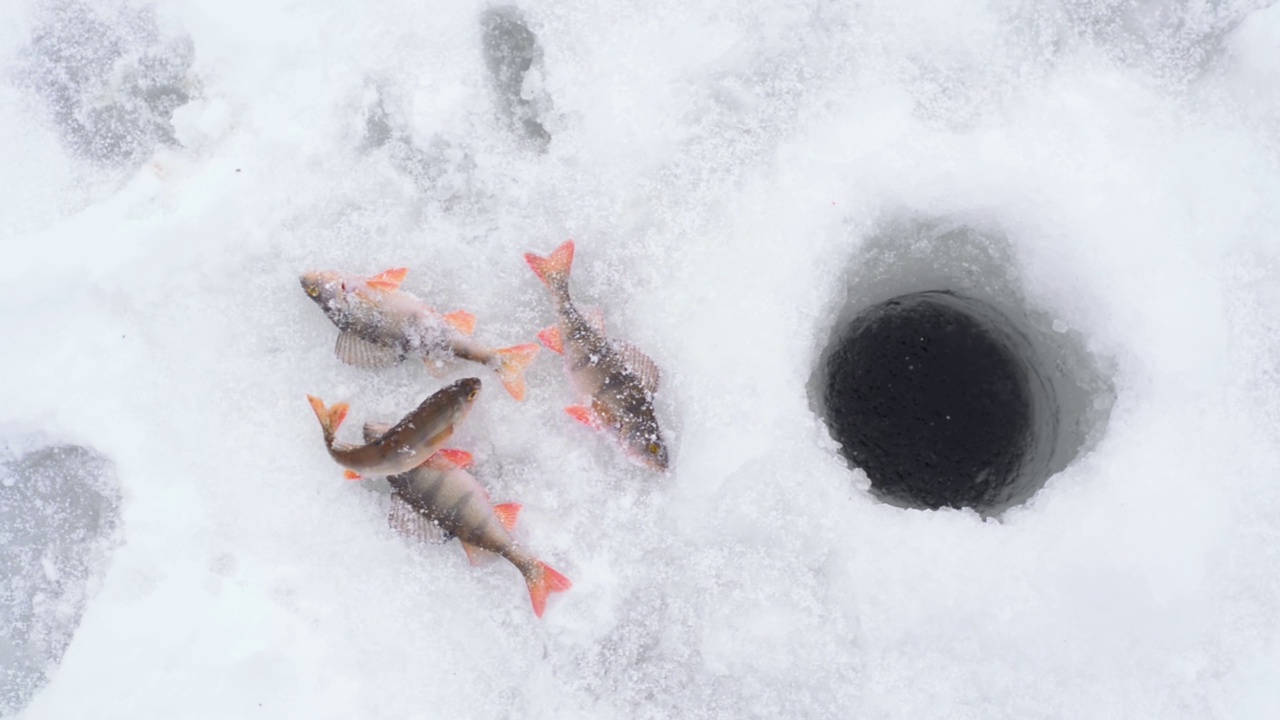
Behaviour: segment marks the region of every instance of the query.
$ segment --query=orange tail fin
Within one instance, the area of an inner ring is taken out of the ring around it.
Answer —
[[[561,245],[549,256],[544,258],[531,253],[524,254],[526,261],[541,280],[554,290],[566,286],[572,265],[574,250],[574,244],[572,240],[568,240]]]
[[[539,352],[539,347],[534,344],[524,344],[496,351],[500,361],[496,371],[508,392],[518,401],[523,401],[526,387],[523,374],[525,369],[533,360]]]
[[[529,568],[525,575],[534,612],[537,617],[542,618],[545,609],[549,593],[566,591],[572,587],[572,583],[565,577],[541,561],[536,561],[535,565]]]
[[[338,403],[328,409],[322,400],[316,397],[308,395],[308,400],[322,427],[326,443],[331,443],[339,427],[347,415],[348,407],[347,403]]]

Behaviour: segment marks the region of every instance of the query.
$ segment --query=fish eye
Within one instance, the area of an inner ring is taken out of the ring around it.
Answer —
[[[318,286],[310,286],[306,287],[305,291],[307,295],[313,298],[318,296],[320,292]]]
[[[648,452],[653,455],[659,455],[661,448],[659,444],[655,442],[650,442],[647,448]]]

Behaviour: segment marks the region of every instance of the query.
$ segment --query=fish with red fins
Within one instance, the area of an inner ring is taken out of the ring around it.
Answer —
[[[542,618],[549,593],[567,591],[573,585],[567,578],[523,549],[510,534],[522,507],[517,503],[491,504],[488,493],[478,480],[465,469],[473,463],[472,456],[464,451],[449,449],[439,451],[422,464],[406,472],[388,478],[394,493],[390,522],[408,534],[421,538],[430,534],[418,526],[422,519],[460,541],[469,559],[474,565],[483,550],[499,555],[516,567],[525,579],[535,615]],[[364,430],[366,442],[375,442],[387,432],[386,426],[366,424]]]
[[[525,253],[526,262],[551,291],[558,313],[558,323],[539,333],[538,337],[548,348],[564,355],[566,371],[573,387],[584,403],[565,408],[567,413],[580,422],[604,432],[618,442],[631,460],[654,470],[665,471],[669,463],[668,452],[657,419],[653,401],[660,382],[660,372],[653,360],[631,344],[605,336],[602,322],[585,316],[570,300],[569,279],[574,253],[574,241],[568,240],[547,257]]]
[[[481,382],[476,378],[466,378],[449,385],[425,399],[418,407],[373,441],[357,445],[336,442],[336,432],[349,411],[346,402],[329,407],[318,397],[307,397],[320,423],[326,447],[331,457],[345,468],[347,479],[359,479],[364,475],[379,476],[403,473],[420,465],[442,448],[454,432],[455,428],[469,413],[479,393]]]
[[[305,272],[300,279],[305,293],[318,304],[340,331],[334,353],[345,363],[365,368],[387,367],[410,357],[420,358],[430,366],[458,359],[476,362],[495,371],[510,394],[521,401],[525,393],[524,370],[538,352],[537,344],[526,344],[500,349],[491,349],[468,339],[475,327],[475,317],[463,310],[442,314],[429,307],[420,298],[399,289],[408,269],[396,268],[368,277],[329,271]]]

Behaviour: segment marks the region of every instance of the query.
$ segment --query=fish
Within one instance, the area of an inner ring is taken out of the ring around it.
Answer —
[[[393,508],[388,521],[413,536],[428,538],[429,534],[411,520],[413,515],[425,519],[449,537],[457,537],[470,561],[475,564],[484,550],[508,560],[524,576],[535,616],[543,617],[549,593],[566,591],[572,587],[570,580],[523,549],[510,534],[522,507],[516,503],[492,504],[484,487],[466,468],[474,462],[469,452],[453,449],[442,449],[422,464],[408,471],[388,478],[393,491]],[[386,426],[371,423],[364,426],[365,442],[374,442],[387,431]]]
[[[494,350],[471,340],[476,318],[463,310],[440,314],[414,295],[398,289],[409,271],[405,268],[394,268],[371,277],[365,277],[332,271],[311,271],[301,275],[300,282],[305,292],[340,330],[334,352],[343,363],[368,368],[388,367],[410,357],[422,359],[430,369],[458,358],[475,362],[494,370],[506,389],[516,400],[523,400],[526,390],[523,372],[537,355],[539,347],[532,343]]]
[[[477,378],[466,378],[451,384],[428,397],[415,409],[375,440],[358,446],[335,442],[335,436],[348,411],[348,405],[341,402],[329,408],[321,399],[309,395],[308,399],[321,425],[325,443],[331,457],[346,469],[347,479],[357,480],[367,476],[382,476],[403,473],[421,464],[443,447],[454,432],[455,428],[469,413],[481,389],[481,381]]]
[[[669,464],[669,454],[656,416],[654,397],[660,383],[660,372],[654,361],[630,343],[606,337],[602,320],[579,311],[570,298],[569,281],[575,246],[569,239],[546,258],[527,252],[524,259],[550,290],[556,304],[558,322],[537,335],[549,349],[564,355],[566,371],[577,394],[584,403],[564,408],[573,419],[607,434],[620,444],[627,457],[638,464],[665,473]]]

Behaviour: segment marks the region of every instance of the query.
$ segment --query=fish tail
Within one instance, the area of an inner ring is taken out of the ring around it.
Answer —
[[[541,257],[531,253],[524,254],[526,261],[537,275],[552,291],[560,300],[566,300],[568,296],[568,282],[574,254],[574,244],[572,240],[567,240],[547,257]]]
[[[307,397],[321,425],[326,444],[332,445],[337,430],[347,415],[348,407],[347,403],[338,403],[331,407],[326,407],[325,403],[317,397],[308,395]]]
[[[534,612],[537,617],[541,618],[545,610],[549,593],[566,591],[572,587],[572,583],[565,577],[541,561],[535,561],[522,569],[527,583]]]
[[[518,401],[523,401],[526,387],[523,373],[525,369],[534,359],[538,353],[540,348],[534,344],[524,344],[495,351],[499,361],[496,371],[508,392]]]

